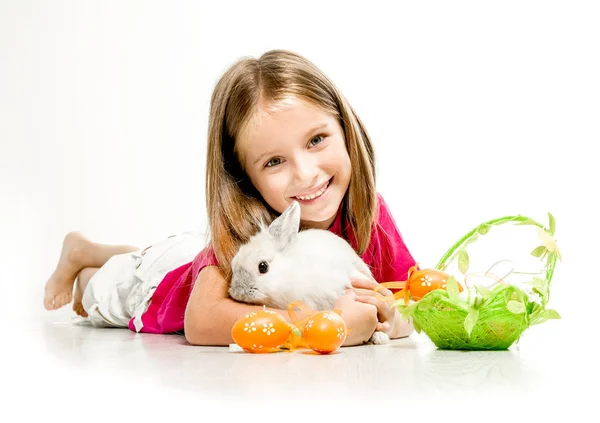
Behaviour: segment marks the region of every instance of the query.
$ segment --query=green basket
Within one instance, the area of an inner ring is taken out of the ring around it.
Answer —
[[[549,289],[559,251],[553,238],[555,227],[554,217],[548,212],[550,223],[548,228],[529,218],[522,216],[508,216],[482,223],[464,236],[449,249],[436,266],[437,270],[445,271],[449,264],[456,260],[461,273],[466,274],[469,266],[469,257],[466,247],[477,240],[479,236],[487,234],[492,227],[508,223],[537,226],[542,244],[531,252],[533,256],[545,261],[545,278],[533,277],[531,281],[531,291],[527,293],[516,285],[508,284],[498,284],[492,289],[479,287],[473,288],[478,298],[477,302],[467,302],[459,297],[458,284],[452,275],[449,279],[446,290],[438,289],[426,294],[418,301],[407,306],[402,299],[394,303],[405,319],[411,319],[417,332],[424,332],[438,348],[457,350],[505,350],[518,340],[523,332],[532,325],[541,323],[547,320],[561,318],[555,310],[545,309],[549,298]],[[535,294],[538,301],[530,300],[530,294]]]

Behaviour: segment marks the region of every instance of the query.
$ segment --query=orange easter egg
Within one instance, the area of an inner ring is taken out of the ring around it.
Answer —
[[[411,274],[408,283],[410,295],[413,300],[416,301],[420,300],[424,295],[436,289],[446,289],[446,284],[450,275],[437,269],[422,269]],[[459,293],[463,290],[462,286],[458,284]]]
[[[347,330],[346,325],[342,317],[334,311],[324,311],[314,314],[307,322],[303,331],[303,338],[311,349],[322,354],[328,354],[341,347],[347,336]]]
[[[244,349],[246,352],[257,353],[268,353],[278,351],[280,346],[286,343],[291,333],[291,327],[282,316],[277,313],[265,310],[257,312],[252,312],[237,321],[234,325],[231,332],[234,342]]]

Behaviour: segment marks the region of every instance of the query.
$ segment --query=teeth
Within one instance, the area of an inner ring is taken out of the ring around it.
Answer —
[[[324,187],[315,193],[310,195],[301,197],[301,196],[295,197],[297,198],[304,201],[311,200],[320,196],[324,193],[328,186],[328,184],[327,183]]]

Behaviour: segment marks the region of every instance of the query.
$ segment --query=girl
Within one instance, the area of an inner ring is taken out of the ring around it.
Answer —
[[[270,222],[296,200],[301,205],[301,228],[319,228],[329,230],[347,240],[371,268],[374,277],[351,281],[354,289],[338,301],[336,307],[340,309],[348,326],[353,328],[344,345],[357,345],[367,341],[375,330],[385,331],[392,338],[408,336],[413,329],[395,309],[373,295],[378,282],[406,279],[408,269],[416,263],[405,245],[385,201],[376,191],[374,150],[367,132],[358,116],[334,84],[316,67],[303,57],[288,51],[274,50],[264,54],[258,59],[244,57],[231,66],[217,83],[211,99],[206,178],[207,204],[211,241],[205,246],[192,234],[177,235],[141,251],[134,246],[111,246],[92,243],[77,232],[66,237],[57,269],[46,285],[45,307],[53,310],[70,302],[75,278],[74,311],[89,318],[94,326],[128,327],[134,331],[158,333],[184,332],[189,343],[197,345],[227,345],[232,343],[231,329],[235,322],[249,312],[262,308],[233,301],[226,292],[231,271],[230,263],[238,248],[258,230],[258,221]],[[285,310],[272,310],[288,318]],[[389,290],[382,290],[383,295],[393,295]]]

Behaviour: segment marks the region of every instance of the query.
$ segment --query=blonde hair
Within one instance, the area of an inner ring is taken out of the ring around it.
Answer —
[[[221,270],[229,282],[231,275],[231,261],[241,245],[247,242],[257,231],[261,222],[269,223],[277,216],[277,212],[270,208],[251,184],[236,153],[235,143],[249,120],[261,103],[273,104],[292,96],[316,106],[336,117],[345,135],[346,145],[352,167],[349,187],[342,204],[342,228],[349,224],[353,233],[357,253],[362,254],[369,245],[372,225],[376,218],[377,202],[375,182],[375,156],[370,137],[361,121],[345,98],[324,73],[308,60],[297,54],[283,50],[273,50],[265,53],[259,58],[245,57],[238,60],[226,71],[218,82],[211,97],[207,154],[206,183],[207,213],[212,246]],[[349,240],[348,234],[344,233],[344,237]]]

